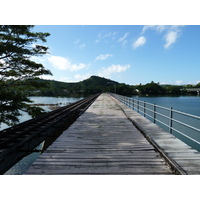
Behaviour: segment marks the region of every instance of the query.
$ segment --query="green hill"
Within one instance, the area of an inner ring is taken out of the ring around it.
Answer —
[[[132,93],[133,91],[132,86],[126,85],[127,84],[122,84],[112,80],[101,77],[95,76],[91,76],[91,77],[85,80],[75,83],[70,83],[62,82],[51,80],[38,80],[41,82],[45,82],[47,85],[47,87],[40,90],[30,92],[30,95],[45,96],[85,96],[98,93],[105,92],[114,92],[114,85],[115,85],[117,89],[117,93],[121,93],[125,94]]]
[[[84,92],[88,94],[92,94],[104,92],[110,92],[108,91],[114,92],[114,84],[119,85],[119,83],[111,80],[109,79],[104,78],[96,76],[91,76],[91,77],[83,81],[79,82],[79,83],[84,91]]]
[[[188,94],[184,88],[199,87],[200,83],[196,85],[187,85],[183,86],[171,85],[161,85],[158,83],[154,83],[153,81],[144,85],[140,84],[141,85],[128,85],[124,83],[119,83],[115,81],[101,77],[95,76],[91,76],[91,77],[85,80],[79,82],[73,83],[69,83],[51,80],[46,80],[40,79],[39,81],[44,83],[48,86],[40,90],[34,91],[30,91],[29,95],[38,96],[87,96],[98,93],[106,92],[110,92],[114,93],[116,87],[116,93],[122,95],[129,96],[137,94],[142,95],[184,95]]]

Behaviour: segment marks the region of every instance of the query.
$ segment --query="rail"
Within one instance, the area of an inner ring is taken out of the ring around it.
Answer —
[[[62,132],[64,130],[71,125],[74,121],[100,94],[97,94],[81,100],[66,106],[64,106],[55,110],[42,115],[40,117],[26,121],[10,128],[5,129],[0,132],[0,174],[2,174],[6,171],[22,158],[31,153],[34,149],[45,140],[49,138],[51,139],[59,136]]]
[[[179,111],[172,108],[168,108],[154,104],[139,100],[139,99],[132,98],[116,94],[110,93],[111,95],[126,105],[153,122],[154,123],[158,125],[166,131],[167,131],[174,135],[178,138],[192,147],[200,151],[200,117],[190,114]]]

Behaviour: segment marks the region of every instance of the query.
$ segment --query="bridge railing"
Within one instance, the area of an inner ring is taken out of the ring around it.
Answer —
[[[134,98],[132,98],[116,94],[111,93],[112,97],[113,96],[120,101],[148,119],[154,123],[158,125],[166,131],[170,132],[171,133],[192,147],[200,151],[200,117],[179,111],[172,108],[169,108],[150,103]]]

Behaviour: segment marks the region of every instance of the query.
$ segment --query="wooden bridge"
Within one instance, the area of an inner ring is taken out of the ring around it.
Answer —
[[[161,174],[200,174],[200,153],[190,147],[175,137],[171,134],[166,132],[142,116],[112,97],[108,94],[101,94],[91,106],[44,152],[38,158],[32,165],[25,174],[74,174]]]

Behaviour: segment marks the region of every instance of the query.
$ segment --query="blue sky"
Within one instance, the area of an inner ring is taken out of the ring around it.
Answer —
[[[77,82],[95,75],[107,78],[123,83],[132,85],[148,83],[152,81],[162,84],[197,84],[200,80],[200,26],[186,25],[179,26],[161,25],[145,25],[84,25],[36,25],[33,30],[35,31],[48,32],[52,35],[47,38],[47,43],[43,44],[49,47],[50,54],[39,58],[34,58],[35,61],[40,62],[53,73],[53,76],[44,77],[44,78],[67,82]]]

